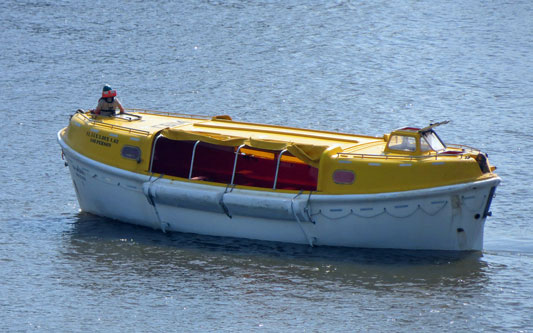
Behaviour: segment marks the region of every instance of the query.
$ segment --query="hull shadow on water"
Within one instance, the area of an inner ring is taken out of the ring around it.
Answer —
[[[486,274],[487,266],[480,252],[419,251],[328,247],[319,247],[232,238],[215,237],[181,233],[164,233],[160,231],[131,225],[85,213],[79,213],[66,237],[67,242],[63,253],[67,258],[79,264],[88,265],[87,270],[98,269],[120,270],[125,274],[134,274],[147,277],[156,275],[172,277],[180,272],[187,275],[201,273],[225,277],[236,276],[248,277],[259,276],[263,279],[288,279],[297,278],[300,284],[304,281],[340,282],[348,286],[353,285],[382,290],[388,287],[411,285],[424,288],[445,287],[464,289],[481,289],[488,278]]]

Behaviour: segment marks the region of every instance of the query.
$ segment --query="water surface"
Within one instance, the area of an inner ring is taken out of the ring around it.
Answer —
[[[0,4],[0,134],[1,180],[0,203],[0,331],[415,331],[533,331],[533,244],[531,167],[533,119],[533,4],[528,1],[439,1],[307,2],[285,1],[122,1],[5,1]],[[493,216],[487,220],[484,252],[474,254],[323,248],[158,232],[80,213],[68,171],[63,165],[55,136],[76,109],[94,107],[105,82],[117,89],[124,106],[205,115],[230,114],[234,119],[378,136],[405,125],[423,126],[435,121],[452,120],[438,132],[446,142],[467,144],[487,151],[503,182],[492,205]]]

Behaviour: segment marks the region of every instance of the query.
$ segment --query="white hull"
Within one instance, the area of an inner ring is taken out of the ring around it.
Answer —
[[[499,178],[477,182],[422,190],[366,195],[344,195],[294,194],[236,189],[155,178],[118,169],[87,158],[72,150],[58,137],[68,163],[81,209],[88,212],[134,224],[163,230],[303,244],[371,248],[385,248],[464,251],[469,250],[482,250],[484,225],[487,211],[495,186],[500,182]]]

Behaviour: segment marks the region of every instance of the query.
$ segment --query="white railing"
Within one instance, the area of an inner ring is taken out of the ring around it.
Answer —
[[[445,151],[437,153],[425,155],[398,155],[378,154],[356,153],[351,153],[343,152],[337,153],[338,158],[342,155],[354,157],[358,157],[362,159],[368,158],[373,159],[402,159],[413,160],[432,159],[436,159],[436,161],[439,157],[450,156],[457,156],[461,158],[470,158],[470,154],[479,154],[480,150],[468,146],[462,145],[447,145],[447,148],[459,149],[461,151]]]
[[[84,111],[82,110],[78,110],[77,113],[84,118],[88,122],[93,124],[94,125],[105,127],[112,129],[117,129],[137,134],[146,135],[146,136],[150,135],[150,132],[148,131],[136,129],[124,126],[106,123],[99,120],[88,117]]]
[[[191,114],[175,113],[163,111],[159,111],[144,109],[128,108],[124,109],[133,112],[143,113],[150,114],[164,115],[168,116],[181,117],[196,118],[209,119],[213,118],[211,116],[201,115]]]

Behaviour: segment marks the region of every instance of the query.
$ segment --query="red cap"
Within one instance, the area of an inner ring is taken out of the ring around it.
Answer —
[[[117,95],[116,90],[110,90],[106,91],[103,91],[102,93],[102,97],[105,98],[115,97]]]

